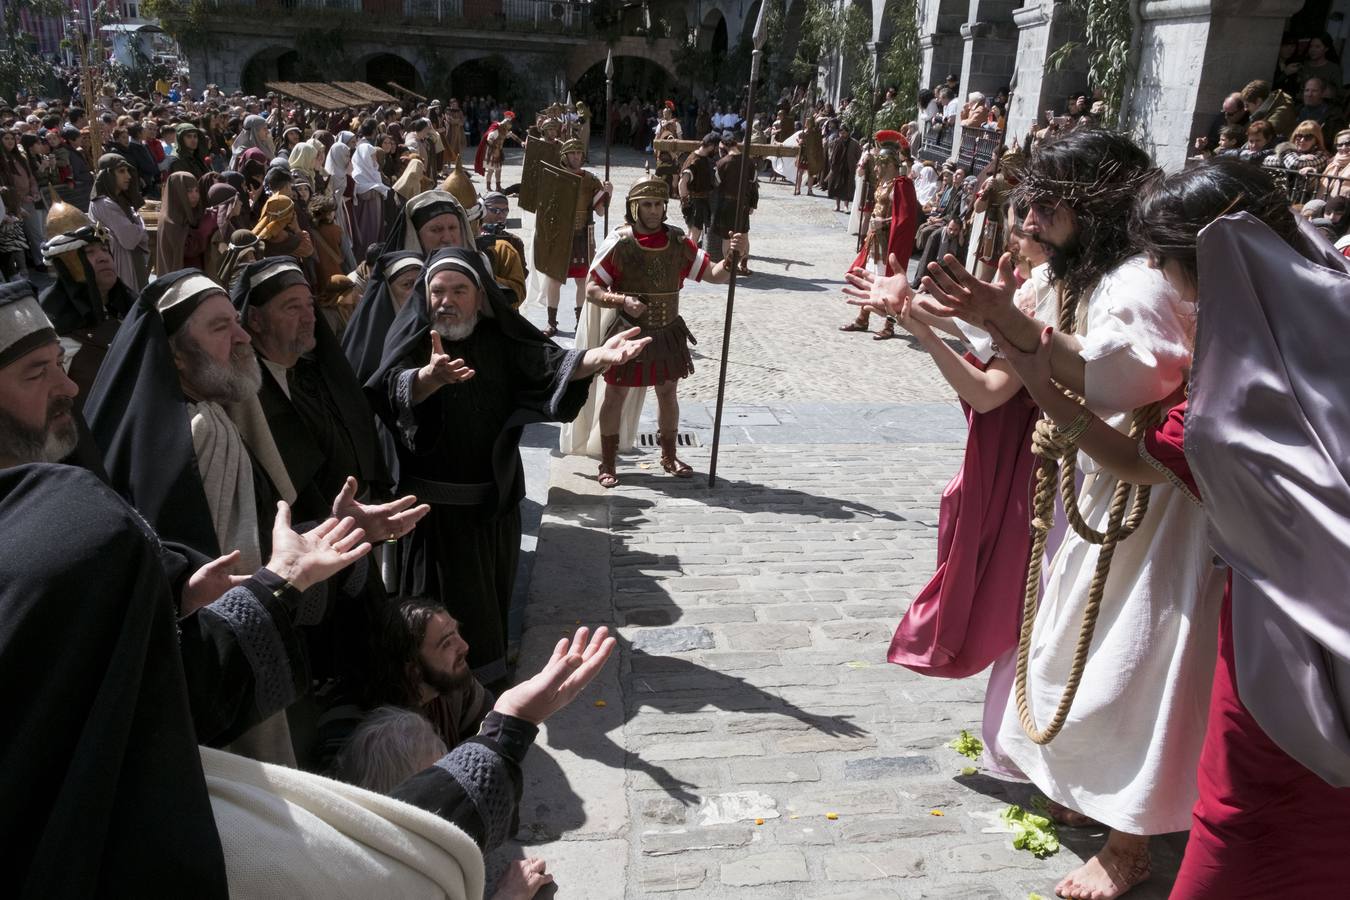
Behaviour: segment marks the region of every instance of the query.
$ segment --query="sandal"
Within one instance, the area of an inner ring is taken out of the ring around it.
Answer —
[[[601,460],[597,477],[597,481],[601,487],[608,489],[615,487],[620,483],[616,473],[616,463],[619,440],[619,435],[601,435]]]
[[[661,452],[660,463],[665,472],[680,478],[688,478],[693,476],[693,468],[677,458],[676,451],[676,432],[663,432],[658,435]]]
[[[840,332],[865,332],[869,331],[869,322],[866,320],[856,320],[845,325],[839,327]]]
[[[893,324],[888,321],[881,330],[873,335],[873,340],[879,341],[891,339],[896,337],[896,335]]]

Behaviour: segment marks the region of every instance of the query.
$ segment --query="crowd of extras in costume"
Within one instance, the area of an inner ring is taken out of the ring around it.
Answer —
[[[1087,125],[1002,153],[977,177],[916,160],[917,125],[856,140],[828,109],[784,102],[743,151],[744,120],[723,111],[691,140],[669,102],[650,133],[651,162],[598,242],[613,201],[584,103],[550,105],[525,129],[508,109],[484,131],[468,171],[463,112],[454,101],[317,113],[290,99],[208,91],[198,99],[101,95],[91,111],[59,101],[1,105],[5,202],[8,282],[0,286],[0,528],[13,538],[0,558],[0,694],[11,713],[2,809],[16,896],[484,896],[484,855],[515,835],[526,753],[546,721],[594,680],[616,645],[604,625],[563,636],[540,672],[518,679],[508,623],[522,543],[523,428],[562,422],[562,451],[599,458],[598,485],[620,487],[619,452],[633,445],[646,389],[656,391],[661,470],[688,479],[693,469],[678,457],[679,382],[693,372],[691,331],[679,311],[684,283],[750,275],[749,224],[764,176],[833,198],[859,240],[845,291],[860,313],[844,332],[908,330],[959,394],[970,428],[961,469],[941,496],[937,572],[908,608],[889,648],[889,661],[933,677],[965,678],[990,670],[982,728],[987,771],[1036,785],[1057,822],[1107,830],[1104,847],[1056,886],[1062,898],[1116,898],[1151,875],[1150,836],[1190,829],[1174,899],[1312,897],[1350,886],[1350,620],[1340,592],[1348,581],[1345,439],[1350,398],[1334,338],[1350,320],[1350,266],[1258,166],[1222,157],[1165,177],[1129,138]],[[531,897],[552,879],[542,859],[515,860],[495,886],[499,900]],[[563,285],[573,283],[573,348],[555,343]],[[536,218],[532,247],[507,230],[511,198]],[[543,330],[519,312],[528,296],[548,310]],[[521,182],[502,185],[507,150],[520,155]],[[50,273],[40,292],[20,276],[25,267]]]

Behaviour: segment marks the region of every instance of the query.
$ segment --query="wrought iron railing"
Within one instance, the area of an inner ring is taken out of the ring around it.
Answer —
[[[949,159],[952,155],[954,136],[954,127],[945,125],[940,119],[929,120],[928,126],[923,136],[921,145],[918,151],[918,158],[940,164]]]
[[[1325,200],[1339,196],[1350,198],[1350,177],[1344,177],[1311,173],[1305,174],[1290,170],[1278,169],[1269,169],[1283,184],[1291,204],[1301,205],[1315,199]]]
[[[963,127],[962,132],[961,150],[957,162],[971,174],[978,174],[992,161],[993,153],[1002,143],[1004,135],[1003,131],[994,131],[981,128]]]
[[[245,8],[291,12],[321,12],[341,14],[368,14],[417,21],[453,22],[465,28],[482,27],[513,30],[577,31],[590,27],[590,0],[204,0],[210,8],[223,11]]]

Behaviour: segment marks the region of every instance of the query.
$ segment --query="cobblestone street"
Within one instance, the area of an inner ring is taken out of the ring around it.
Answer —
[[[1044,861],[1013,848],[996,815],[1009,803],[1029,804],[1033,789],[987,776],[946,745],[965,728],[978,735],[985,677],[956,681],[925,678],[884,661],[889,639],[908,602],[934,571],[939,495],[959,465],[966,431],[959,405],[927,355],[905,338],[881,343],[836,329],[852,316],[839,291],[856,243],[831,200],[791,196],[791,185],[764,185],[751,233],[753,277],[739,282],[718,485],[708,489],[707,470],[725,287],[690,285],[681,306],[697,338],[696,375],[682,386],[682,428],[700,445],[681,452],[698,474],[690,481],[661,474],[655,450],[621,458],[619,488],[606,492],[594,482],[595,460],[556,455],[556,428],[536,429],[526,442],[531,494],[543,505],[524,611],[521,673],[535,672],[559,637],[581,624],[609,624],[619,635],[619,653],[584,696],[549,722],[527,760],[518,841],[489,864],[492,872],[509,855],[541,855],[555,874],[559,898],[1027,898],[1033,891],[1049,899],[1058,878],[1101,846],[1101,830],[1060,828],[1061,852]],[[1184,844],[1184,834],[1154,841],[1154,877],[1130,898],[1164,898]],[[642,170],[630,152],[613,171],[619,198]],[[567,287],[560,321],[573,325]],[[525,312],[542,323],[543,307],[533,300]],[[529,244],[530,215],[519,230]]]

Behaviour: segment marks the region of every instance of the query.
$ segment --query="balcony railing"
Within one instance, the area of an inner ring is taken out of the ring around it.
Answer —
[[[364,14],[415,21],[454,22],[465,28],[488,28],[499,30],[579,31],[590,26],[590,0],[205,0],[209,7],[223,12],[247,9],[303,13],[316,12],[359,15]]]
[[[970,174],[979,174],[992,160],[994,151],[1002,144],[1004,133],[981,128],[963,127],[962,132],[961,150],[957,162]]]
[[[953,148],[954,127],[944,125],[937,119],[930,121],[923,137],[922,144],[918,152],[918,158],[939,164],[951,158]]]
[[[1301,205],[1315,199],[1327,200],[1334,197],[1342,196],[1350,198],[1350,178],[1318,174],[1301,174],[1295,171],[1279,169],[1266,169],[1284,184],[1291,205]]]

